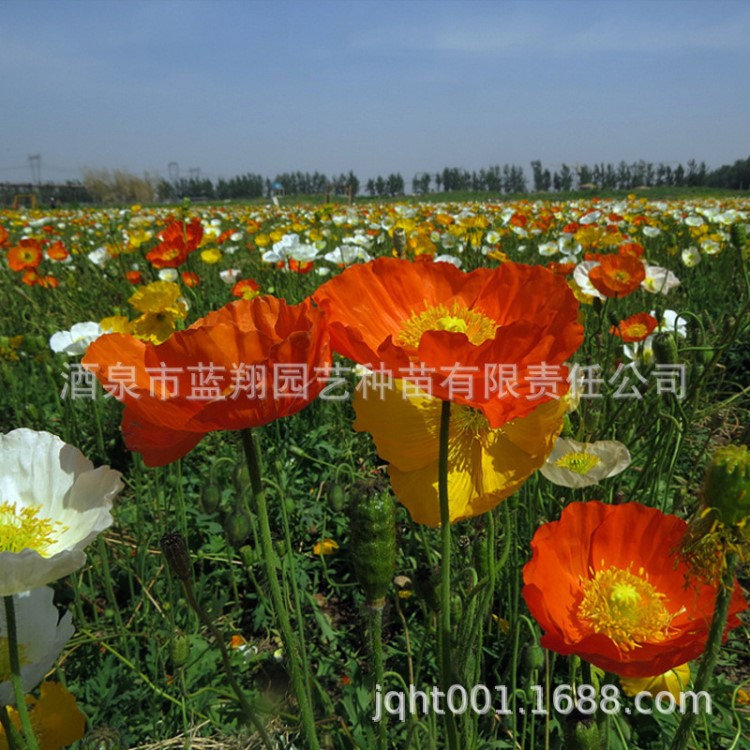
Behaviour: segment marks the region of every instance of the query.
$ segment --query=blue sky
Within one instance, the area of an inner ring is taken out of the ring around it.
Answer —
[[[400,171],[409,183],[414,173],[456,166],[472,170],[496,164],[521,164],[527,171],[533,158],[547,165],[644,160],[685,163],[690,157],[714,167],[750,156],[750,4],[742,0],[538,0],[489,2],[460,0],[247,0],[0,0],[0,181],[30,179],[29,154],[41,154],[42,180],[79,178],[81,168],[106,168],[166,174],[168,162],[178,162],[182,177],[192,168],[213,179],[251,172],[271,177],[285,171],[355,172],[361,179]]]

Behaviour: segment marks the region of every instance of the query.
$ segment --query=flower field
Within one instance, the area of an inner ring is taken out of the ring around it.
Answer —
[[[179,748],[416,749],[750,748],[750,260],[750,199],[731,197],[652,200],[630,197],[502,202],[220,205],[0,211],[0,705],[0,748]]]

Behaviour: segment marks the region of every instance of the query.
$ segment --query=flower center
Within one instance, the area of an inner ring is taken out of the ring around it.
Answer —
[[[641,643],[649,640],[662,641],[666,636],[666,631],[675,615],[669,613],[663,601],[664,597],[649,581],[643,568],[639,568],[637,575],[631,572],[632,564],[625,570],[614,567],[596,572],[593,578],[587,581],[582,581],[583,599],[578,609],[578,616],[588,624],[595,633],[604,635],[611,639],[619,649],[627,651],[637,647]]]
[[[487,340],[494,338],[497,327],[497,323],[482,313],[462,307],[459,302],[455,301],[448,307],[442,303],[418,313],[413,313],[403,326],[398,338],[398,343],[408,348],[417,349],[422,336],[426,331],[447,331],[464,333],[472,345],[478,345]]]
[[[26,549],[34,550],[44,557],[48,556],[47,551],[57,540],[56,536],[68,530],[63,524],[39,517],[40,506],[29,506],[18,509],[15,505],[8,503],[0,503],[0,552],[7,552],[16,553]]]
[[[583,452],[571,452],[562,457],[555,462],[555,465],[573,472],[577,474],[585,475],[595,467],[601,463],[601,459],[597,456]]]
[[[626,335],[630,337],[637,338],[645,338],[648,334],[648,328],[643,324],[639,323],[635,323],[627,326],[624,331]]]
[[[462,436],[468,436],[475,439],[479,439],[486,435],[490,430],[488,420],[480,410],[462,405],[452,404],[451,420],[457,432]]]
[[[619,270],[619,269],[612,272],[612,278],[617,281],[622,282],[628,282],[631,278],[631,274],[624,270]]]

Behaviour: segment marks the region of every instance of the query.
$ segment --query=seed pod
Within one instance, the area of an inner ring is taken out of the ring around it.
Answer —
[[[599,750],[601,746],[601,739],[598,727],[593,717],[580,714],[577,709],[567,716],[565,726],[565,744],[564,746],[566,750]]]
[[[248,515],[244,511],[240,511],[229,515],[225,522],[225,534],[230,545],[236,548],[241,547],[249,536],[251,532],[251,521]]]
[[[220,490],[215,484],[208,482],[201,487],[200,498],[200,503],[202,508],[205,513],[210,515],[216,512],[220,503]]]
[[[190,643],[188,638],[181,630],[176,630],[172,636],[169,643],[169,652],[171,664],[176,668],[184,666],[187,662],[190,656]]]
[[[671,333],[661,332],[654,335],[652,345],[654,356],[654,361],[658,364],[664,365],[667,364],[678,364],[678,358],[677,345],[674,337]]]
[[[192,569],[189,552],[184,538],[178,533],[174,532],[170,532],[162,536],[160,542],[163,554],[173,574],[179,579],[183,581],[191,579]]]
[[[351,547],[352,561],[356,578],[364,591],[367,604],[373,607],[383,607],[384,599],[395,573],[396,553],[396,511],[393,499],[387,492],[373,492],[371,488],[363,487],[351,505],[350,514]]]

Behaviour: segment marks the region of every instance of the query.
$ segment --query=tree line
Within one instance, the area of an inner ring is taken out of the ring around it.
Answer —
[[[195,200],[224,200],[261,198],[276,195],[325,195],[331,200],[353,198],[360,194],[362,184],[353,171],[330,176],[317,172],[289,172],[278,174],[272,179],[259,174],[249,173],[215,181],[195,176],[170,181],[150,173],[138,176],[123,170],[84,170],[84,180],[32,186],[0,182],[0,205],[10,205],[15,194],[35,191],[42,204],[157,202],[176,202],[186,197]],[[543,165],[539,159],[531,162],[531,191],[538,193],[584,190],[626,190],[659,186],[720,188],[734,190],[750,190],[750,157],[712,170],[692,159],[685,163],[654,163],[645,161],[612,163]],[[436,172],[419,172],[411,180],[411,193],[419,195],[446,192],[469,192],[497,194],[523,194],[529,192],[528,176],[521,166],[504,164],[471,171],[455,167],[446,167]],[[369,178],[364,185],[364,192],[371,197],[396,197],[406,194],[406,183],[400,172]]]

